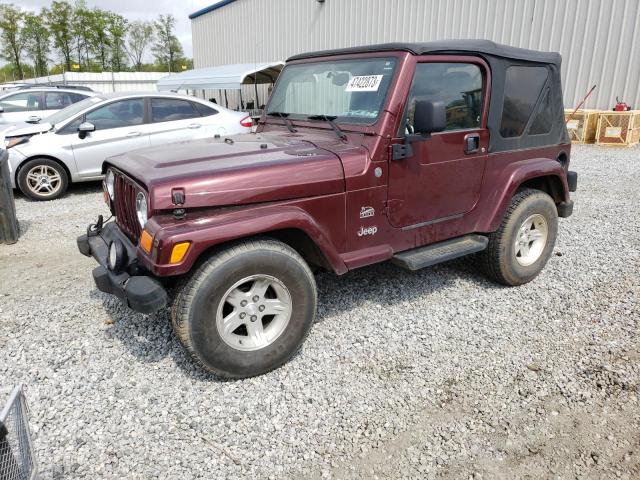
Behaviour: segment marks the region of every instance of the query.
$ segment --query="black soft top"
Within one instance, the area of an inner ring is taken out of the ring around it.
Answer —
[[[570,143],[565,124],[561,80],[561,57],[559,53],[537,51],[513,47],[496,43],[488,40],[443,40],[423,43],[388,43],[306,53],[290,57],[287,61],[291,61],[329,56],[378,52],[404,51],[416,55],[444,55],[448,54],[478,56],[486,60],[491,70],[491,93],[487,126],[491,133],[489,147],[489,152],[495,152],[552,145],[562,145]],[[500,127],[503,117],[503,110],[505,102],[505,90],[508,86],[507,71],[512,67],[544,67],[548,72],[548,77],[529,116],[525,130],[518,136],[503,136]],[[547,121],[549,129],[546,133],[536,134],[529,133],[535,114],[548,96],[550,102],[549,113]]]
[[[396,51],[405,51],[415,55],[434,54],[481,54],[509,59],[560,65],[562,57],[557,53],[524,49],[496,43],[489,40],[450,40],[416,43],[404,43],[400,42],[369,45],[338,49],[312,52],[295,55],[287,59],[288,61],[325,56],[373,52]]]

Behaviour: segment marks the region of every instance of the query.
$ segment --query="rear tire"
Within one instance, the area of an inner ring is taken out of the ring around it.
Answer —
[[[481,262],[483,269],[488,276],[499,283],[510,286],[522,285],[534,279],[541,271],[550,257],[556,241],[558,222],[557,209],[552,198],[544,192],[532,189],[526,189],[519,192],[513,197],[500,226],[497,231],[490,234],[487,249],[480,254]]]
[[[178,283],[171,311],[173,327],[177,337],[196,362],[208,371],[225,378],[244,378],[264,374],[284,364],[299,350],[314,321],[317,301],[317,293],[315,280],[307,264],[297,252],[284,243],[271,239],[246,240],[226,247],[203,262],[193,273]]]
[[[57,199],[65,193],[68,187],[68,176],[65,169],[61,164],[54,160],[46,158],[36,158],[26,162],[20,169],[18,175],[18,185],[22,193],[26,196],[34,200],[40,201]]]

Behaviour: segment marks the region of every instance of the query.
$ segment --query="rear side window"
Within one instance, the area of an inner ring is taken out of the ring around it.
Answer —
[[[500,133],[503,138],[517,137],[521,136],[532,114],[534,107],[547,80],[548,76],[548,69],[543,67],[511,66],[507,69],[503,109],[500,128]],[[535,129],[541,130],[540,124]],[[540,123],[545,120],[541,116]]]
[[[214,115],[218,113],[218,110],[217,110],[211,106],[206,105],[199,103],[194,103],[194,105],[202,117],[203,116],[209,116]]]
[[[528,133],[531,135],[548,134],[551,130],[553,119],[549,88],[544,92],[542,101],[536,111],[534,119]]]
[[[64,108],[78,101],[74,99],[75,95],[65,92],[45,92],[45,108],[48,110],[59,110]]]
[[[445,130],[480,128],[483,97],[483,84],[482,71],[478,65],[466,63],[419,63],[417,65],[409,96],[405,124],[407,133],[413,133],[413,117],[416,101],[426,100],[433,102],[443,102],[445,106],[447,125]]]
[[[196,111],[192,103],[186,100],[174,99],[153,98],[151,102],[152,112],[152,121],[155,123],[188,119],[200,117],[200,113]]]

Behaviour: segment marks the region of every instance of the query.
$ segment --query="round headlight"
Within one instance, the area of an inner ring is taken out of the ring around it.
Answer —
[[[110,199],[114,201],[114,188],[115,178],[112,170],[108,170],[105,176],[105,186],[108,193]]]
[[[141,228],[143,228],[147,221],[147,209],[148,209],[146,196],[143,192],[139,192],[136,197],[136,211],[138,220],[140,224]]]
[[[109,248],[107,261],[107,265],[109,269],[115,272],[121,271],[126,261],[126,252],[123,245],[121,241],[115,240],[110,243]]]

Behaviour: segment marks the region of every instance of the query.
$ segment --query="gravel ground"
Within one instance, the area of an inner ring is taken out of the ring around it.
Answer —
[[[461,260],[411,274],[388,263],[362,269],[339,278],[325,273],[318,277],[320,300],[318,320],[299,355],[282,368],[261,377],[242,381],[220,381],[197,370],[174,338],[165,312],[149,317],[129,312],[93,287],[90,272],[95,263],[76,252],[75,238],[98,213],[106,213],[98,185],[75,187],[67,198],[45,203],[32,203],[18,196],[17,209],[24,233],[17,245],[0,247],[0,382],[5,388],[19,382],[25,383],[42,478],[464,478],[640,478],[640,346],[639,341],[640,245],[640,149],[574,148],[572,166],[580,175],[574,216],[561,222],[555,254],[537,280],[520,288],[504,288],[491,283],[478,273],[472,260]]]

